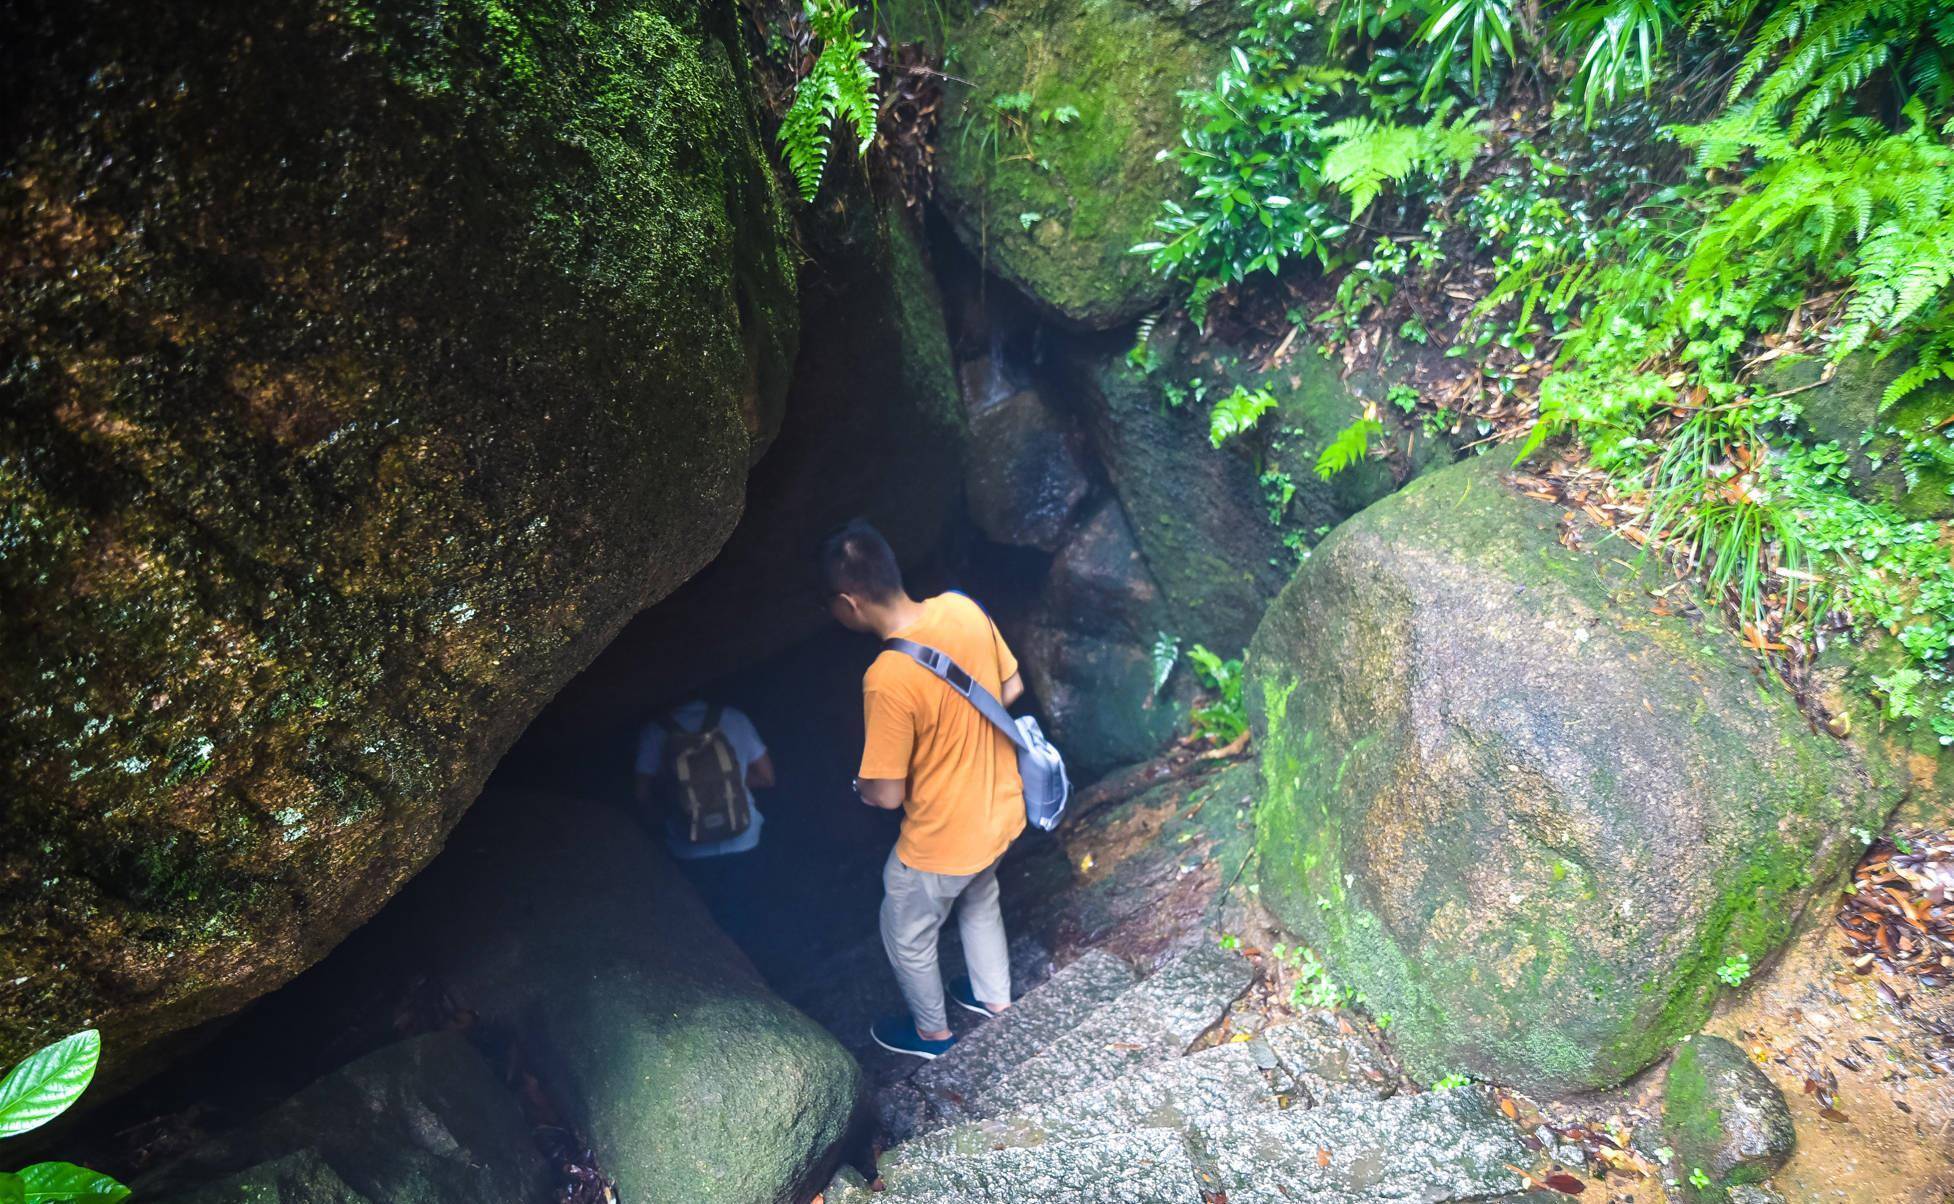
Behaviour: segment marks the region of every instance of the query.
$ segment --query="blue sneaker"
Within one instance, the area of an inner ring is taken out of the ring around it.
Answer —
[[[948,984],[947,993],[950,999],[958,1005],[969,1011],[988,1017],[994,1014],[989,1007],[975,996],[970,980],[967,976],[958,976]]]
[[[955,1044],[955,1036],[942,1040],[929,1040],[920,1036],[911,1018],[905,1014],[882,1018],[871,1025],[870,1036],[877,1045],[888,1051],[932,1060],[946,1052]]]

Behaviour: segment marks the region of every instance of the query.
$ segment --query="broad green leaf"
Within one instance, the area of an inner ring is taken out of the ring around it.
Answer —
[[[85,1090],[94,1076],[100,1050],[100,1032],[89,1028],[39,1050],[15,1066],[0,1083],[0,1137],[12,1136],[37,1128],[67,1110]]]
[[[25,1187],[18,1175],[4,1173],[0,1173],[0,1204],[25,1204],[26,1198]]]
[[[131,1194],[130,1190],[107,1175],[66,1162],[47,1162],[30,1165],[17,1173],[25,1191],[26,1204],[78,1201],[107,1203],[127,1199]]]

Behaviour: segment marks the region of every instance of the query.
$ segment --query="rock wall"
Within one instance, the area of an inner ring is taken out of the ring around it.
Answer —
[[[631,621],[589,671],[570,684],[537,724],[544,739],[583,746],[598,734],[619,749],[654,707],[714,679],[756,664],[832,622],[815,587],[814,556],[819,540],[830,529],[859,514],[878,524],[907,563],[919,563],[946,541],[961,510],[965,426],[937,289],[921,234],[904,214],[857,189],[841,189],[843,200],[802,216],[803,237],[810,253],[800,295],[802,342],[780,434],[752,475],[741,523],[713,563],[669,599]]]
[[[318,958],[426,862],[528,718],[636,612],[707,563],[735,525],[747,469],[779,425],[796,332],[794,262],[781,198],[761,140],[731,0],[599,0],[595,3],[401,0],[163,5],[70,0],[11,8],[0,159],[0,347],[6,402],[0,421],[0,658],[8,726],[0,904],[8,916],[0,1063],[85,1022],[103,1027],[111,1080],[143,1043],[240,1005]]]
[[[1306,351],[1267,371],[1224,344],[1204,342],[1184,322],[1168,319],[1156,327],[1136,363],[1128,340],[1110,338],[1073,340],[1063,356],[1071,396],[1082,411],[1093,448],[1131,521],[1132,530],[1165,599],[1175,633],[1231,657],[1246,645],[1265,608],[1291,577],[1303,551],[1344,519],[1391,492],[1404,479],[1451,459],[1450,445],[1413,435],[1388,406],[1377,409],[1393,458],[1363,462],[1324,482],[1312,471],[1317,455],[1339,430],[1360,418],[1384,391],[1373,382],[1346,383],[1327,363]],[[1271,389],[1278,403],[1251,432],[1236,436],[1217,449],[1209,444],[1209,415],[1213,404],[1237,386]]]
[[[1429,1078],[1457,1071],[1548,1092],[1612,1086],[1649,1064],[1710,1015],[1724,958],[1741,954],[1760,967],[1789,935],[1807,901],[1834,884],[1862,846],[1849,829],[1875,830],[1909,791],[1924,785],[1874,743],[1839,741],[1808,720],[1718,620],[1702,620],[1655,574],[1582,549],[1603,534],[1513,490],[1494,456],[1428,475],[1343,525],[1324,542],[1270,610],[1250,649],[1248,694],[1263,760],[1264,795],[1257,814],[1261,898],[1323,954],[1337,980],[1364,992],[1415,1073]]]

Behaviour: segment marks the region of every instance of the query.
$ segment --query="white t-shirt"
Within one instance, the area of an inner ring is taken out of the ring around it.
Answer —
[[[726,705],[721,711],[719,726],[740,763],[742,781],[753,763],[766,756],[767,750],[750,719],[742,711]],[[694,859],[748,851],[758,846],[763,820],[760,810],[755,804],[751,809],[751,822],[746,830],[725,840],[703,844],[694,844],[667,837],[668,849],[675,858]],[[666,732],[657,721],[646,724],[640,735],[636,760],[636,772],[641,775],[660,776],[668,771],[663,759]],[[709,708],[704,700],[693,700],[671,712],[670,719],[686,732],[699,732]]]

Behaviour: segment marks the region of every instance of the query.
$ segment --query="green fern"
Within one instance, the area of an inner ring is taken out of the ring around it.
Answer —
[[[1795,145],[1782,129],[1763,128],[1749,118],[1675,131],[1684,143],[1715,144],[1711,162],[1726,161],[1745,151],[1758,164],[1727,206],[1704,223],[1684,264],[1685,281],[1669,310],[1679,327],[1719,296],[1747,290],[1777,292],[1792,284],[1839,279],[1847,286],[1845,309],[1833,333],[1833,355],[1838,358],[1875,342],[1891,350],[1896,341],[1923,329],[1922,317],[1939,313],[1954,282],[1954,151],[1927,127],[1924,107],[1917,100],[1908,105],[1905,130],[1867,140],[1837,135]]]
[[[794,98],[782,120],[778,138],[803,201],[813,201],[831,151],[830,125],[837,120],[851,125],[858,139],[857,154],[865,152],[875,136],[878,106],[875,72],[865,59],[869,46],[854,25],[858,9],[839,0],[804,0],[805,16],[823,46],[807,76],[797,82]]]
[[[1216,401],[1210,416],[1210,441],[1212,447],[1218,448],[1230,437],[1254,428],[1264,414],[1278,405],[1275,395],[1267,388],[1248,389],[1237,384],[1230,394]]]
[[[1827,117],[1860,99],[1869,82],[1884,80],[1884,111],[1894,112],[1916,96],[1939,108],[1954,99],[1954,20],[1941,0],[1781,0],[1761,7],[1757,0],[1703,0],[1692,10],[1690,26],[1737,37],[1746,36],[1754,19],[1758,21],[1731,81],[1728,96],[1731,103],[1749,94],[1767,114],[1793,108],[1787,129],[1793,139],[1805,137]]]
[[[1400,183],[1420,173],[1437,180],[1450,169],[1462,177],[1482,150],[1489,125],[1473,119],[1477,110],[1469,110],[1455,118],[1449,117],[1450,104],[1444,104],[1421,126],[1404,126],[1363,117],[1348,118],[1323,128],[1322,135],[1334,141],[1323,161],[1322,178],[1349,198],[1353,216],[1361,214],[1387,184]]]
[[[1238,658],[1225,660],[1199,643],[1187,650],[1203,686],[1211,692],[1204,703],[1193,708],[1191,716],[1196,734],[1220,745],[1230,744],[1247,732],[1249,724],[1243,691],[1244,685],[1243,661]]]
[[[1319,455],[1314,470],[1320,479],[1327,480],[1364,460],[1369,454],[1371,440],[1384,437],[1385,429],[1382,423],[1369,417],[1361,418],[1340,430]]]

